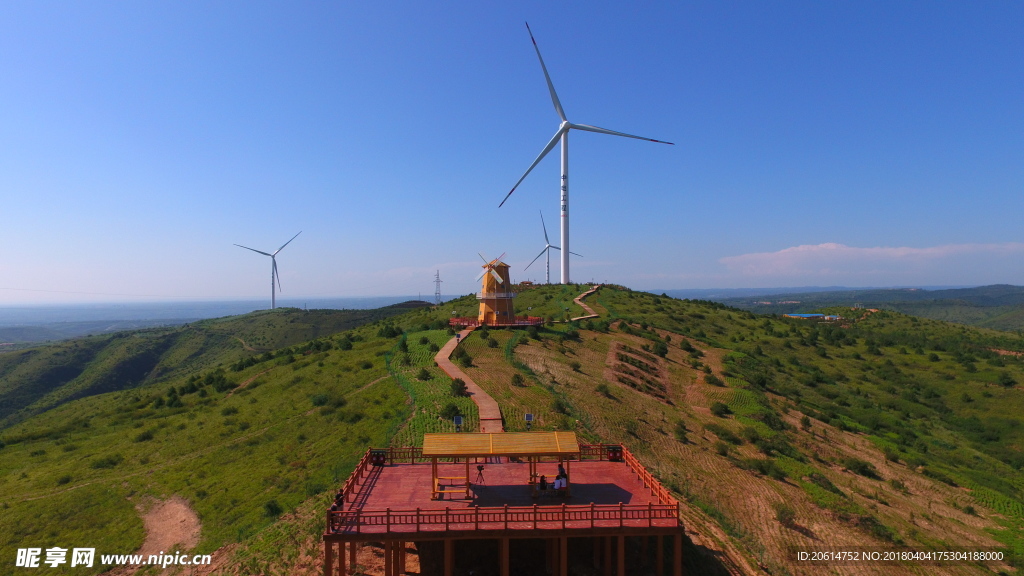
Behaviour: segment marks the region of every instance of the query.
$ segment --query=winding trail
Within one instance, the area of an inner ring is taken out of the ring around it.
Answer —
[[[468,336],[476,327],[468,327],[460,332],[456,337],[448,341],[435,356],[435,361],[440,369],[452,378],[459,378],[465,382],[469,394],[478,408],[480,425],[479,431],[485,433],[493,433],[504,432],[502,413],[497,402],[449,359],[461,340]],[[597,285],[574,299],[575,303],[582,307],[589,314],[571,319],[577,320],[599,317],[590,307],[583,303],[582,299],[597,291],[602,285]]]
[[[597,291],[603,285],[597,285],[574,299],[574,302],[586,311],[588,314],[573,318],[570,321],[574,321],[586,319],[595,318],[599,316],[597,313],[583,302],[583,299]]]
[[[448,341],[435,356],[436,364],[452,379],[459,378],[465,382],[469,395],[477,406],[480,420],[480,432],[491,433],[504,431],[502,418],[500,409],[496,401],[450,360],[451,355],[461,340],[467,337],[476,327],[468,327],[460,332],[456,337]]]

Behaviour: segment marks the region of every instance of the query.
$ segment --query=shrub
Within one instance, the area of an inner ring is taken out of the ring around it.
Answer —
[[[459,359],[459,363],[464,367],[468,368],[473,366],[473,361],[472,357],[467,354],[463,354]]]
[[[560,398],[555,398],[551,403],[551,410],[557,413],[565,415],[569,414],[569,408],[567,404]]]
[[[268,500],[264,505],[264,514],[268,517],[276,517],[283,513],[283,508],[274,500]]]
[[[706,373],[704,380],[707,384],[719,387],[724,387],[725,383],[721,379],[715,375],[710,373]]]
[[[571,369],[575,372],[580,372],[581,370],[581,363],[576,361],[573,361],[569,364]]]
[[[238,412],[238,408],[236,407],[230,406],[222,409],[221,412],[222,416],[228,416],[239,413]]]
[[[731,450],[731,446],[722,440],[719,440],[714,443],[714,448],[716,452],[721,456],[728,456]]]
[[[783,526],[790,527],[795,526],[795,510],[790,506],[782,502],[778,502],[773,505],[776,513],[776,518]]]
[[[737,445],[742,444],[742,439],[723,426],[713,423],[709,423],[704,426],[706,430],[709,430],[722,440]]]
[[[329,400],[329,395],[320,393],[322,394],[316,394],[311,397],[311,401],[314,406],[323,406],[327,404]]]
[[[1007,372],[1001,372],[998,378],[998,383],[1002,386],[1009,388],[1015,386],[1016,382],[1014,378]]]
[[[808,415],[803,415],[800,421],[800,425],[802,430],[807,431],[811,431],[811,421]]]
[[[456,404],[451,401],[444,406],[440,412],[440,416],[444,419],[451,421],[457,416],[461,414],[460,410]]]
[[[710,409],[713,414],[718,417],[724,417],[732,412],[727,405],[721,402],[716,401],[711,405]]]
[[[440,347],[435,343],[430,343],[428,346],[428,350],[431,352],[438,352],[440,351]]]
[[[652,350],[655,354],[663,358],[667,356],[668,350],[667,343],[658,341],[654,343]]]
[[[426,336],[421,336],[419,340],[419,344],[422,345],[427,345],[429,342],[429,338]]]
[[[124,460],[123,456],[119,454],[115,454],[94,460],[90,465],[93,469],[105,469],[114,468]]]
[[[148,430],[140,433],[134,438],[134,442],[143,442],[147,441],[152,440],[154,436],[152,430]]]
[[[678,420],[673,430],[675,438],[682,443],[688,443],[688,435],[687,437],[688,430],[686,426],[684,421]]]
[[[425,381],[430,380],[432,377],[429,371],[425,368],[420,368],[420,369],[416,376],[416,380]]]
[[[606,383],[601,383],[596,386],[595,390],[607,398],[614,398],[614,397],[609,387]]]
[[[498,342],[493,338],[488,338],[487,337],[486,342],[487,347],[492,348],[497,348],[498,346]]]
[[[359,364],[360,368],[365,370],[370,369],[374,366],[372,362],[368,360],[364,360]]]
[[[59,478],[58,477],[57,484],[60,485],[64,485],[70,483],[71,479],[73,478],[69,475],[64,475]]]
[[[454,396],[469,396],[468,389],[466,384],[461,378],[455,378],[451,383],[451,391]]]
[[[873,465],[865,461],[852,457],[845,457],[841,462],[844,468],[859,475],[874,479],[880,479],[877,471]]]

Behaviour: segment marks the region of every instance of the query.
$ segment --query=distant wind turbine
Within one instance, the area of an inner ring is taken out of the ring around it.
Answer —
[[[276,309],[275,280],[276,278],[276,289],[280,291],[280,281],[276,263],[276,255],[302,232],[300,231],[273,253],[268,253],[258,250],[237,244],[234,245],[271,257],[272,261],[272,275],[271,279],[272,297],[272,309]]]
[[[542,222],[542,227],[544,234],[546,245],[545,247],[538,255],[524,270],[524,272],[542,255],[547,253],[546,264],[546,283],[550,284],[550,249],[561,250],[558,246],[551,245],[547,235],[542,212],[540,215]],[[582,257],[582,256],[572,251],[571,254]]]
[[[536,42],[527,24],[527,28],[540,62],[555,109],[561,120],[558,130],[536,159],[508,193],[499,206],[503,205],[519,185],[539,162],[553,149],[557,142],[561,141],[561,173],[560,196],[561,226],[561,283],[566,284],[570,283],[569,264],[569,256],[568,185],[569,181],[568,172],[568,137],[570,129],[575,129],[644,140],[652,142],[668,144],[672,145],[673,143],[628,134],[588,125],[570,123],[567,119],[556,93]]]

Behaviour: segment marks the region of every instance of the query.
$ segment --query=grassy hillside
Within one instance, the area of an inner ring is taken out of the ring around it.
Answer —
[[[526,411],[538,415],[534,429],[573,429],[587,440],[624,443],[686,503],[688,573],[822,573],[791,562],[791,546],[1003,546],[1024,555],[1024,437],[1023,340],[1015,335],[883,312],[862,315],[841,326],[765,317],[710,302],[684,301],[606,286],[588,300],[602,317],[577,324],[554,323],[538,330],[478,330],[464,341],[460,355],[467,374],[499,401],[509,430],[522,430]],[[90,372],[90,359],[132,357],[126,349],[158,355],[170,369],[133,387],[70,400],[0,431],[0,558],[21,546],[97,546],[110,553],[136,550],[144,535],[138,509],[150,499],[185,498],[202,518],[201,553],[217,550],[241,573],[315,574],[323,510],[366,446],[419,444],[423,432],[452,430],[450,413],[461,412],[472,430],[477,412],[469,399],[452,396],[451,382],[432,365],[433,354],[449,337],[447,317],[473,314],[477,302],[469,296],[433,309],[417,309],[347,331],[317,333],[293,311],[228,319],[204,328],[205,341],[161,349],[161,335],[143,332],[120,338],[126,342],[85,339],[64,350],[66,365],[37,350],[53,370]],[[522,292],[516,309],[556,320],[580,312],[571,302],[585,286],[546,286]],[[926,573],[911,566],[860,566],[832,566],[840,574]],[[989,574],[991,568],[969,564],[941,569],[954,574]]]
[[[68,401],[103,393],[134,388],[147,383],[167,381],[193,374],[213,366],[230,364],[258,352],[271,351],[405,312],[412,303],[373,310],[303,310],[286,308],[218,319],[205,320],[174,328],[159,328],[93,336],[22,350],[0,353],[0,430],[31,415],[38,414]]]
[[[974,288],[941,290],[901,289],[842,290],[821,292],[782,294],[736,298],[725,298],[717,300],[727,305],[763,314],[778,314],[811,312],[822,307],[859,305],[866,308],[875,308],[896,311],[919,317],[1007,331],[1016,331],[1024,329],[1024,287],[1005,285],[994,285]]]

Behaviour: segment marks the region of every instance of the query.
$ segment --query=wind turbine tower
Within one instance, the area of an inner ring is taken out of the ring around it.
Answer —
[[[625,137],[672,145],[673,143],[628,134],[588,125],[572,123],[568,121],[558,98],[536,42],[527,24],[527,29],[541,65],[555,110],[561,120],[558,130],[531,165],[502,201],[499,207],[504,204],[519,185],[539,162],[552,150],[557,143],[561,143],[560,211],[561,223],[561,284],[570,284],[569,261],[569,230],[568,187],[569,183],[568,164],[568,140],[569,130],[573,129]]]
[[[551,245],[546,232],[546,228],[543,217],[542,212],[540,214],[542,222],[542,227],[544,234],[546,246],[530,264],[528,264],[524,271],[528,269],[541,255],[547,254],[546,259],[546,284],[550,284],[550,249],[560,250],[560,247]],[[582,256],[572,251],[571,254],[582,257]]]
[[[236,244],[235,245],[258,253],[272,258],[271,290],[272,296],[272,309],[276,309],[275,279],[277,284],[276,289],[280,291],[280,281],[276,263],[276,255],[302,232],[300,231],[273,253],[269,253]]]

